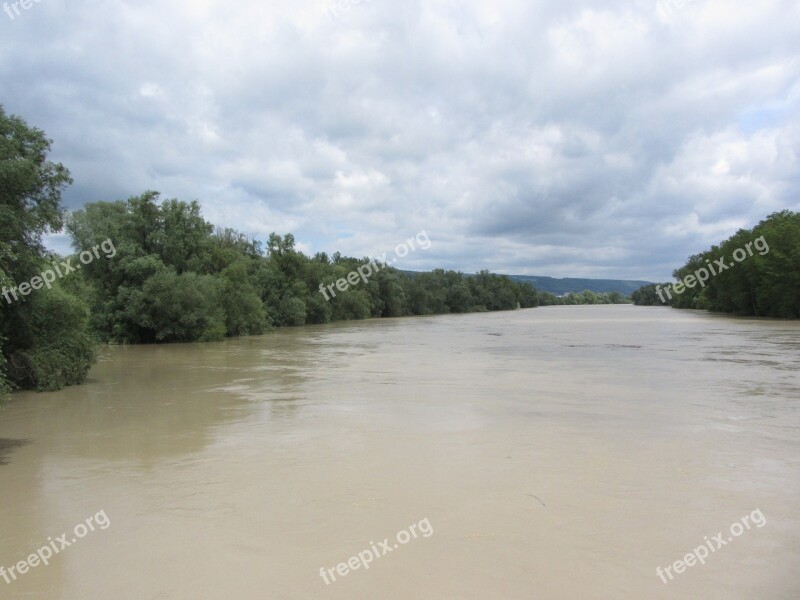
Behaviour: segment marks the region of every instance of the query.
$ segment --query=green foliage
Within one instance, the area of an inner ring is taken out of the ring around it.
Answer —
[[[509,277],[493,274],[485,270],[480,272],[475,277],[469,278],[469,291],[476,305],[491,311],[502,310],[511,310],[517,308],[518,285],[513,282]]]
[[[668,303],[675,308],[704,309],[747,316],[760,316],[782,318],[800,318],[800,214],[788,210],[772,214],[750,230],[742,229],[720,244],[690,258],[684,266],[674,271],[673,275],[677,281],[689,283],[680,294],[676,293],[673,284],[661,284],[662,288],[670,287],[672,298]],[[635,293],[641,304],[645,304],[655,291],[646,286]],[[701,284],[693,280],[702,269],[709,272],[708,281]],[[721,258],[729,268],[723,270],[717,263]],[[734,260],[735,252],[741,257],[739,261]]]
[[[540,304],[539,298],[536,290],[531,283],[524,282],[522,283],[518,283],[517,287],[518,291],[518,303],[522,309],[538,307]]]
[[[551,306],[560,304],[560,298],[554,294],[549,292],[538,292],[538,298],[539,306]]]
[[[617,291],[597,293],[590,290],[585,290],[579,293],[573,292],[560,297],[547,292],[540,292],[538,296],[539,306],[564,305],[596,305],[619,304],[630,304],[632,299]]]
[[[92,324],[100,339],[135,343],[215,339],[221,335],[245,335],[261,333],[271,326],[291,326],[340,320],[479,310],[496,310],[537,305],[536,293],[531,286],[487,273],[479,274],[476,281],[459,273],[440,271],[413,277],[382,265],[367,278],[327,299],[319,291],[319,283],[334,284],[370,261],[321,253],[309,258],[296,250],[294,236],[270,234],[265,257],[258,244],[229,229],[214,231],[211,225],[202,220],[196,205],[170,200],[160,202],[158,193],[149,192],[124,202],[90,204],[73,214],[67,226],[76,249],[93,246],[111,237],[118,252],[113,258],[89,264],[83,273],[91,284]],[[207,280],[189,277],[190,273],[212,278]],[[474,293],[480,293],[483,305],[475,302]]]
[[[76,249],[91,247],[111,238],[117,250],[115,257],[92,261],[83,271],[91,283],[92,325],[100,340],[134,343],[215,340],[229,335],[238,335],[264,332],[267,323],[260,297],[251,284],[238,285],[248,278],[247,271],[257,246],[230,229],[214,233],[213,226],[202,219],[198,204],[170,200],[160,201],[157,192],[147,192],[124,202],[102,202],[89,204],[69,217],[67,227]]]
[[[557,298],[562,297],[570,293],[579,293],[587,289],[599,293],[611,293],[616,291],[625,297],[649,282],[630,280],[596,279],[578,278],[555,278],[543,276],[527,275],[511,275],[512,280],[520,282],[528,282],[538,290],[551,293]]]
[[[408,314],[406,305],[407,301],[402,279],[404,277],[399,272],[386,270],[378,272],[376,279],[379,285],[379,294],[383,304],[380,316],[385,317],[400,317]]]
[[[216,230],[202,219],[197,205],[173,200],[160,201],[157,192],[149,192],[124,202],[90,204],[71,216],[67,226],[76,249],[94,246],[111,237],[118,252],[113,258],[94,262],[83,271],[92,288],[86,294],[92,305],[92,324],[99,339],[135,343],[212,340],[224,336],[259,334],[271,326],[280,327],[354,319],[509,309],[538,306],[538,294],[531,285],[484,271],[474,276],[442,270],[419,274],[407,274],[379,263],[372,263],[371,274],[342,290],[337,285],[371,262],[368,258],[357,259],[336,253],[331,259],[323,252],[309,258],[296,249],[293,235],[270,234],[264,256],[259,244],[230,229]],[[321,295],[319,285],[334,285],[334,293]]]
[[[669,291],[670,299],[666,293],[662,291],[662,296],[667,299],[670,305],[676,308],[704,308],[705,303],[701,295],[703,288],[696,284],[694,287],[686,287],[681,294],[678,294],[673,287],[669,287]],[[674,271],[673,274],[677,281],[683,281],[687,276],[691,275],[701,268],[708,268],[703,255],[699,254],[691,257],[685,266]],[[662,290],[669,286],[662,286]],[[667,284],[671,286],[674,284]]]
[[[8,325],[9,337],[15,340],[14,346],[7,349],[8,362],[7,372],[11,380],[19,387],[47,391],[59,389],[64,386],[82,383],[95,359],[94,342],[88,333],[88,306],[56,285],[51,290],[43,289],[27,297],[22,308],[18,310],[13,325]]]
[[[60,203],[61,192],[71,181],[69,173],[62,164],[49,162],[46,158],[52,143],[41,130],[30,127],[19,117],[7,115],[0,105],[0,284],[7,285],[12,282],[26,281],[38,273],[41,260],[47,254],[42,243],[42,234],[60,230],[63,223],[63,209]]]
[[[366,319],[372,316],[371,303],[371,299],[369,293],[363,289],[351,289],[337,294],[336,298],[331,301],[333,307],[332,316],[332,320],[357,320]]]
[[[241,260],[225,268],[222,274],[224,279],[221,298],[222,307],[224,311],[227,334],[231,336],[254,335],[264,333],[268,325],[265,308],[256,288],[250,283],[247,261]]]
[[[301,298],[295,297],[286,297],[281,308],[282,324],[288,326],[300,326],[305,324],[307,307],[306,309],[306,304]]]
[[[43,234],[60,230],[63,224],[62,191],[71,181],[69,173],[62,165],[46,160],[51,144],[42,131],[28,126],[21,118],[7,115],[0,105],[0,286],[12,288],[37,276],[57,258],[45,250],[42,240]],[[0,395],[13,388],[49,390],[83,382],[94,359],[93,341],[88,333],[88,309],[76,294],[80,282],[59,282],[51,289],[38,289],[9,303],[6,299],[0,298]]]
[[[667,302],[662,302],[658,295],[657,286],[660,286],[661,290],[663,290],[669,286],[669,284],[650,284],[642,287],[632,293],[631,298],[634,304],[638,306],[662,306],[668,304],[668,298],[664,292],[662,291],[662,296]]]
[[[222,281],[217,277],[189,272],[178,274],[171,268],[161,270],[146,281],[140,293],[132,296],[129,308],[132,317],[142,329],[152,333],[154,339],[146,341],[169,342],[213,341],[222,339],[226,335],[225,315],[221,302]]]
[[[3,397],[12,391],[12,385],[8,380],[6,370],[6,360],[3,351],[3,347],[5,343],[5,339],[0,335],[0,402],[2,402]]]
[[[312,294],[309,299],[307,306],[307,323],[312,324],[321,324],[328,323],[332,320],[333,310],[332,303],[325,300],[321,294]]]

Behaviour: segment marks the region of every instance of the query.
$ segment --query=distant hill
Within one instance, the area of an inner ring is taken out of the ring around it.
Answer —
[[[587,290],[597,293],[608,293],[617,291],[627,296],[641,287],[653,283],[648,281],[628,280],[596,279],[568,278],[554,278],[545,276],[509,275],[512,280],[531,283],[538,291],[549,292],[559,296],[574,292],[580,292]],[[401,270],[402,273],[413,276],[420,272]],[[469,276],[474,274],[465,274]]]
[[[565,278],[561,279],[543,276],[515,275],[508,275],[512,280],[531,283],[538,290],[560,295],[588,290],[598,293],[606,293],[616,291],[628,295],[641,287],[650,283],[646,281],[599,279]]]

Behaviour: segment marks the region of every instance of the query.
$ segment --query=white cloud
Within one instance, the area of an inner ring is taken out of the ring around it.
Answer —
[[[445,267],[565,276],[607,276],[665,279],[685,258],[777,209],[800,209],[797,117],[800,112],[800,7],[789,0],[669,2],[667,13],[655,2],[480,0],[395,3],[384,0],[356,3],[332,20],[329,1],[257,2],[150,0],[134,3],[48,0],[14,21],[3,22],[0,40],[0,102],[55,139],[53,157],[69,166],[77,182],[65,197],[73,208],[87,201],[122,198],[155,188],[168,197],[199,200],[208,220],[250,233],[293,232],[303,250],[375,256],[425,228],[435,242],[430,250],[407,257],[405,268]]]

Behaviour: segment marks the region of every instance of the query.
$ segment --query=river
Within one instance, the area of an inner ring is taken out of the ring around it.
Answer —
[[[0,567],[0,598],[64,600],[237,599],[649,599],[672,598],[797,600],[800,590],[800,323],[736,318],[656,307],[588,306],[341,323],[281,330],[262,336],[195,345],[104,347],[87,384],[48,394],[18,393],[0,409]],[[704,545],[710,549],[702,564],[683,557]]]

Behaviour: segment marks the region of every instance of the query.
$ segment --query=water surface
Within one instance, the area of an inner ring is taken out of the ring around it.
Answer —
[[[19,393],[0,410],[0,564],[7,568],[102,510],[112,525],[93,532],[10,584],[0,578],[0,598],[83,600],[90,598],[126,599],[493,598],[611,598],[798,599],[800,588],[800,323],[732,318],[658,308],[606,307],[550,307],[517,312],[368,321],[301,328],[214,344],[106,348],[87,385],[49,394]],[[758,508],[767,520],[666,584],[655,573]],[[426,518],[434,530],[326,586],[319,573]]]

